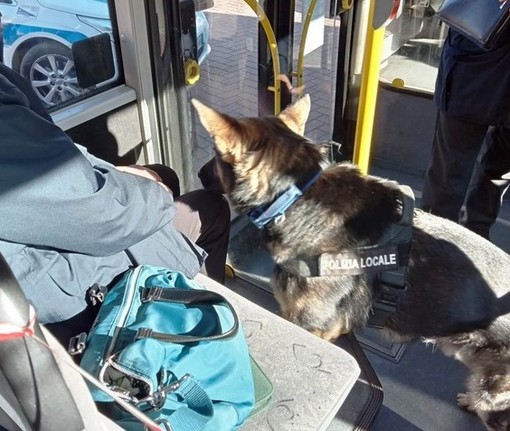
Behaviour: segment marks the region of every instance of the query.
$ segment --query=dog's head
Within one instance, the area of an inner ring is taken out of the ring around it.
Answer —
[[[214,177],[219,178],[223,192],[229,194],[233,204],[242,212],[273,199],[277,195],[301,178],[308,178],[311,172],[315,172],[324,159],[323,150],[320,146],[311,144],[303,135],[306,121],[310,110],[310,99],[307,94],[288,107],[277,116],[232,118],[209,107],[194,99],[193,104],[197,111],[203,126],[214,139],[216,154],[215,161],[206,166],[201,173],[202,183],[215,184]]]

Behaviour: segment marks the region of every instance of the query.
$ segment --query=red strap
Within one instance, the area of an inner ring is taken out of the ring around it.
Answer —
[[[29,304],[29,321],[27,325],[23,327],[17,326],[10,323],[0,323],[0,342],[4,341],[8,341],[29,336],[29,337],[34,336],[34,327],[36,319],[35,312],[34,308]]]

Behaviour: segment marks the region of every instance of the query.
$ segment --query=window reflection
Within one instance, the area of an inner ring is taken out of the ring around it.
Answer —
[[[436,12],[442,0],[406,0],[401,15],[387,26],[385,30],[384,48],[381,69],[381,81],[412,89],[416,89],[429,93],[433,93],[442,46],[446,35],[446,27],[437,17]]]

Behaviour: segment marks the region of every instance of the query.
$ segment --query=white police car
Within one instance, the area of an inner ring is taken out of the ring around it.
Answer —
[[[52,107],[66,102],[84,92],[78,85],[71,48],[73,43],[104,33],[112,34],[112,27],[107,0],[1,0],[0,5],[0,12],[2,16],[4,47],[3,55],[5,64],[18,72],[32,83],[32,87],[47,106]],[[198,56],[200,64],[210,52],[209,39],[209,25],[203,12],[196,12]],[[116,76],[100,84],[105,85],[118,78]]]

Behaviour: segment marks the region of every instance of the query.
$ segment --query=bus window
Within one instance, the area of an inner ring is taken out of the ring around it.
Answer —
[[[65,0],[5,0],[0,3],[0,11],[3,27],[3,62],[30,81],[34,90],[51,112],[68,105],[79,101],[123,83],[117,33],[114,16],[113,1],[103,0],[84,0],[77,2]],[[208,43],[209,31],[205,15],[201,11],[197,13],[197,22],[200,62],[209,54],[210,48]]]
[[[4,46],[3,37],[3,30],[2,19],[2,15],[0,11],[0,62],[4,63],[3,62],[3,44]]]
[[[116,55],[118,51],[113,45],[115,40],[112,29],[111,12],[107,0],[86,0],[79,2],[71,2],[64,0],[10,0],[0,3],[0,11],[2,15],[4,48],[4,63],[30,81],[34,90],[50,111],[54,109],[94,94],[119,82],[119,70]],[[111,59],[114,69],[107,79],[84,88],[79,85],[72,50],[74,44],[102,34],[108,34],[111,46]]]
[[[435,12],[442,0],[406,0],[403,6],[402,14],[388,25],[385,31],[380,78],[382,82],[431,94],[434,89],[441,49],[446,35],[446,27],[437,17]]]

